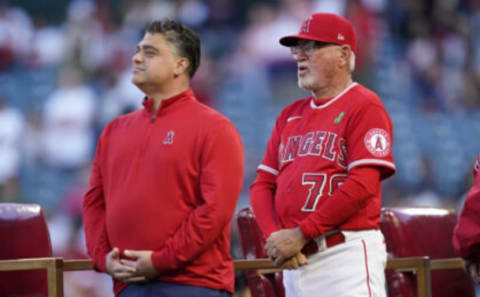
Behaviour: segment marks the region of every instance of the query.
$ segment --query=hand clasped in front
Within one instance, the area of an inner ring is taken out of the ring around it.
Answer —
[[[275,265],[280,266],[295,256],[297,264],[297,267],[306,264],[306,260],[305,255],[301,254],[301,250],[305,244],[306,241],[301,230],[297,227],[298,228],[287,229],[283,229],[275,232],[270,235],[266,241],[265,250],[270,259],[274,262]],[[294,264],[292,268],[296,268]]]
[[[106,268],[108,273],[114,278],[124,282],[144,282],[157,277],[159,273],[155,269],[151,260],[152,251],[146,251],[126,250],[123,254],[130,259],[120,259],[119,248],[115,248],[106,256]]]

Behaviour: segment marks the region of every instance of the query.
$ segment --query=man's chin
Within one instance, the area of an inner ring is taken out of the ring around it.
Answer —
[[[297,82],[298,87],[302,89],[308,90],[312,90],[313,88],[312,84],[307,82],[304,80],[299,78]]]
[[[134,85],[139,86],[143,84],[144,83],[143,80],[135,76],[133,76],[131,80],[133,84],[136,84]]]
[[[133,78],[131,79],[133,80],[131,80],[134,85],[143,92],[144,92],[145,82],[142,80],[137,79]]]

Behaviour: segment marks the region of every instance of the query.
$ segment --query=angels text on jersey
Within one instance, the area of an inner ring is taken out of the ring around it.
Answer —
[[[284,166],[285,164],[293,161],[298,157],[313,156],[320,157],[331,162],[337,162],[338,165],[343,168],[347,168],[347,155],[346,142],[345,138],[339,137],[336,133],[328,131],[311,131],[303,135],[299,135],[289,136],[284,143],[283,140],[279,148],[279,160],[280,168]]]

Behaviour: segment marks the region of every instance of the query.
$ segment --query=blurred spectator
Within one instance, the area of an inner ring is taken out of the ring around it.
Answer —
[[[170,18],[175,18],[175,7],[173,3],[175,1],[164,1],[142,0],[137,1],[125,1],[124,18],[125,26],[128,27],[135,28],[136,31],[141,32],[144,26],[149,22],[155,19]]]
[[[52,93],[46,101],[44,114],[45,160],[46,164],[54,168],[66,171],[78,169],[90,162],[94,145],[93,122],[95,114],[95,97],[93,92],[89,86],[85,84],[81,75],[76,69],[70,68],[65,68],[60,75],[60,83],[59,88]]]
[[[30,53],[30,46],[33,35],[33,30],[30,16],[22,9],[18,7],[9,6],[7,0],[2,0],[0,3],[0,70],[12,65],[16,60],[23,61]]]
[[[346,16],[352,23],[356,30],[358,41],[358,43],[362,45],[358,50],[355,61],[355,66],[356,72],[355,77],[359,82],[371,85],[371,81],[372,71],[370,67],[372,67],[372,59],[378,51],[379,41],[383,33],[382,21],[375,14],[381,12],[381,4],[372,5],[373,1],[357,1],[348,1],[348,5],[346,5]]]
[[[204,1],[200,0],[183,0],[177,1],[178,13],[178,20],[192,28],[197,28],[203,25],[206,21],[210,13],[209,8]]]
[[[23,117],[19,111],[7,105],[6,101],[0,97],[0,202],[17,202],[18,196],[18,180],[20,161],[20,146],[24,128],[24,121]]]
[[[22,143],[22,158],[24,163],[31,164],[35,163],[36,164],[40,163],[43,157],[43,140],[44,142],[43,135],[44,131],[42,117],[42,113],[32,110],[27,114],[24,135]]]
[[[62,29],[56,26],[47,25],[42,17],[36,20],[36,32],[33,39],[31,63],[40,67],[57,66],[61,64],[66,59],[66,37]]]
[[[347,1],[345,0],[339,0],[335,1],[327,0],[314,0],[313,3],[313,11],[316,12],[320,12],[333,13],[338,15],[345,16],[346,7]]]
[[[115,52],[110,41],[112,37],[107,31],[106,24],[102,23],[102,20],[97,17],[97,6],[95,2],[88,0],[76,0],[71,2],[68,10],[67,43],[67,52],[69,56],[67,58],[71,64],[79,68],[84,72],[92,74],[99,70],[104,64],[108,62],[108,57],[114,56]]]
[[[282,37],[282,32],[296,32],[298,25],[308,13],[310,6],[306,2],[300,1],[284,0],[277,4],[269,4],[260,2],[251,7],[248,12],[249,24],[240,40],[241,46],[245,47],[246,51],[249,55],[250,63],[254,63],[259,67],[264,67],[280,61],[290,61],[290,52],[277,45],[279,38]]]
[[[121,72],[112,74],[107,84],[101,99],[103,101],[100,107],[100,118],[101,128],[116,117],[116,116],[130,112],[137,109],[141,108],[144,95],[136,86],[131,83],[131,68],[129,67]]]

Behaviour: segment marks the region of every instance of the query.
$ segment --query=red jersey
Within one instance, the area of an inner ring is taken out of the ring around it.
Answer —
[[[97,270],[105,272],[105,256],[112,248],[140,250],[153,250],[152,261],[159,274],[158,280],[205,287],[233,292],[234,286],[234,271],[230,251],[230,223],[242,185],[243,167],[243,151],[239,135],[231,123],[216,111],[198,102],[190,89],[178,95],[163,101],[156,115],[154,115],[152,98],[144,102],[144,109],[119,117],[107,125],[100,138],[93,166],[90,185],[84,199],[84,222],[88,250]],[[115,280],[114,290],[117,295],[127,284]]]
[[[381,204],[381,183],[376,184],[373,197],[361,197],[361,201],[350,202],[358,204],[358,209],[343,219],[342,207],[328,209],[329,215],[338,215],[341,222],[333,226],[320,216],[308,219],[311,214],[327,211],[327,201],[335,198],[336,189],[347,180],[352,169],[363,166],[372,166],[380,170],[380,178],[384,179],[392,175],[395,169],[392,153],[392,125],[391,120],[379,98],[375,93],[356,83],[352,84],[336,96],[319,105],[312,97],[301,99],[286,107],[278,117],[263,160],[257,171],[259,175],[251,188],[252,205],[255,212],[260,211],[257,201],[272,198],[272,215],[277,221],[277,228],[291,228],[300,226],[307,238],[311,238],[331,229],[353,230],[366,229],[378,229]],[[274,227],[263,224],[263,231],[267,236],[273,231]],[[316,228],[315,224],[329,226],[324,228]],[[256,217],[261,221],[266,213],[261,209],[264,215]]]
[[[480,259],[480,172],[480,154],[479,154],[475,163],[473,172],[474,176],[474,182],[472,187],[468,193],[461,213],[458,221],[454,229],[453,244],[456,253],[460,256],[466,259]]]

